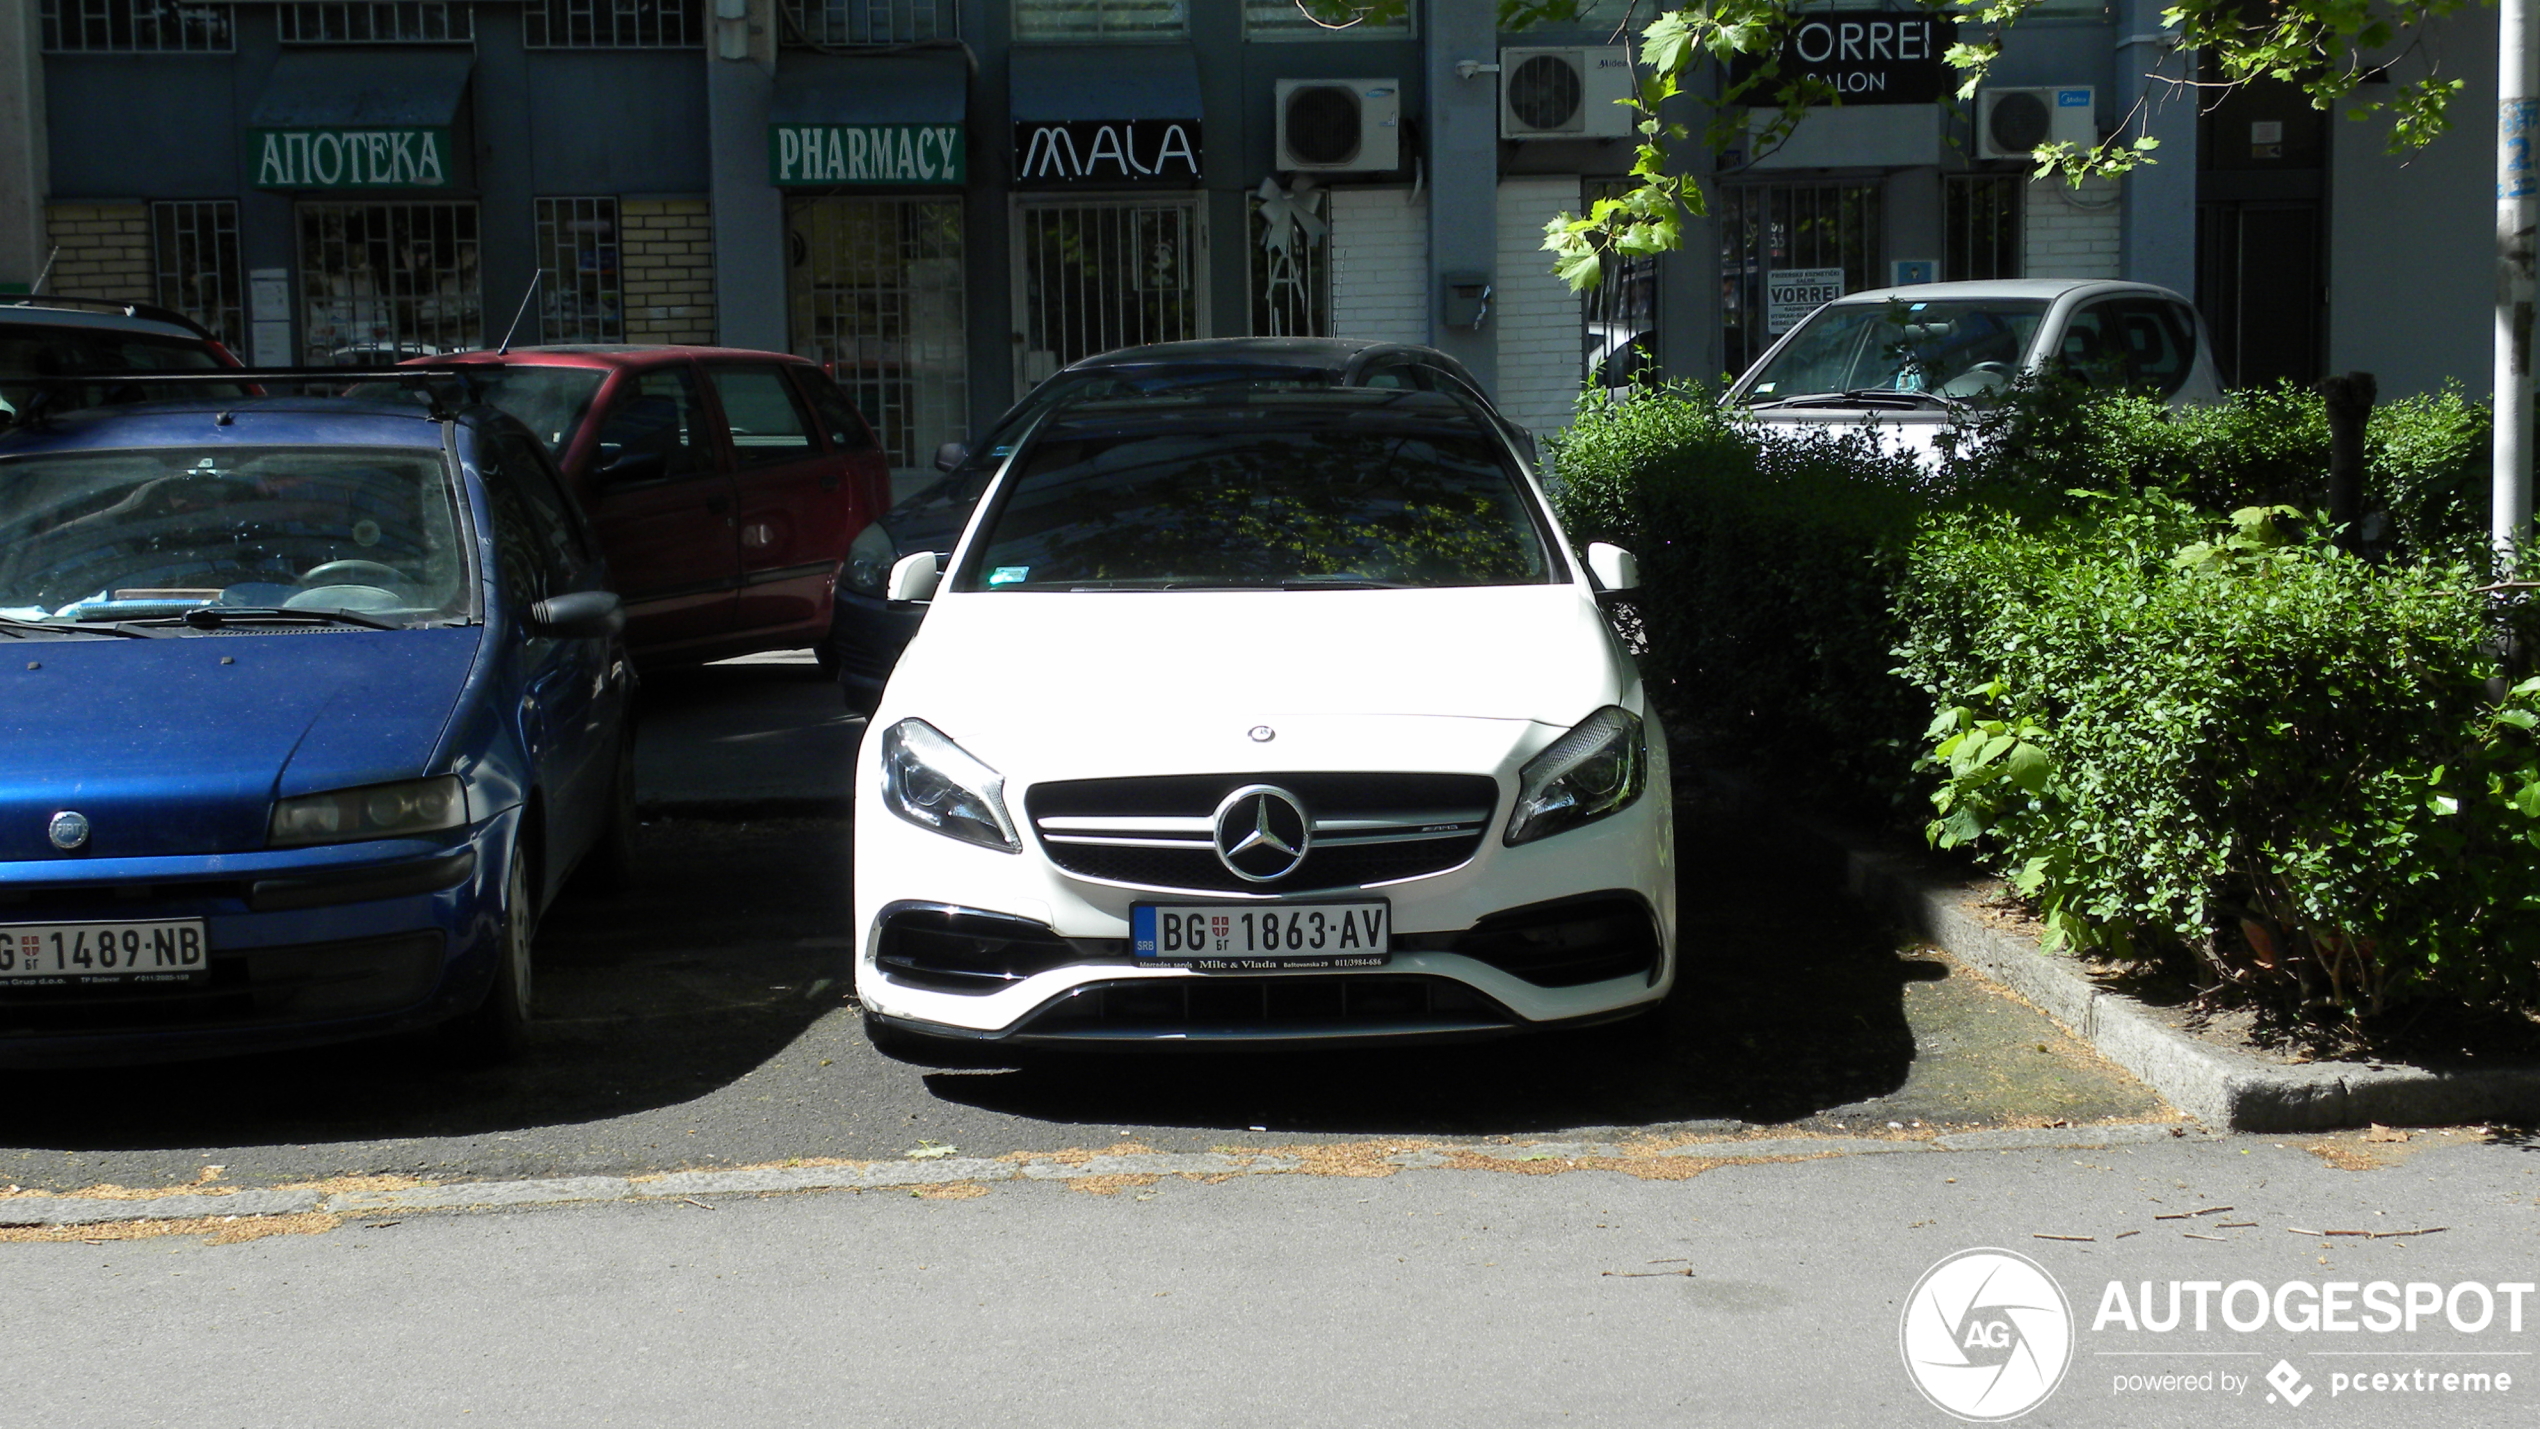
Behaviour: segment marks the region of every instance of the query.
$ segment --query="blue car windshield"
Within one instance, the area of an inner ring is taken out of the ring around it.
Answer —
[[[352,613],[356,623],[409,625],[464,616],[472,609],[472,585],[447,466],[439,454],[406,449],[170,447],[33,454],[0,461],[0,619],[53,624],[173,617],[201,607]]]

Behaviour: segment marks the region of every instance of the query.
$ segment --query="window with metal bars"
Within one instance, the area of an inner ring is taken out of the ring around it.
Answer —
[[[1845,293],[1885,284],[1880,268],[1881,201],[1877,181],[1726,185],[1720,190],[1718,220],[1721,235],[1724,361],[1730,373],[1742,372],[1781,335],[1771,327],[1765,284],[1770,273],[1796,269],[1840,269]]]
[[[1120,347],[1193,338],[1203,334],[1201,229],[1195,200],[1175,200],[1022,204],[1017,211],[1018,327],[1026,336],[1019,349],[1018,387],[1028,387],[1079,358]]]
[[[480,281],[478,205],[471,202],[367,203],[302,203],[297,210],[304,361],[314,365],[385,366],[408,358],[476,348],[484,344]]]
[[[1950,281],[2010,278],[2021,276],[2021,220],[2029,176],[2024,173],[1973,173],[1946,176],[1943,279]]]
[[[788,203],[790,336],[792,349],[830,366],[837,383],[873,426],[893,468],[903,471],[930,470],[934,453],[944,442],[968,440],[967,337],[962,202],[954,199],[806,197]]]
[[[1399,14],[1380,19],[1367,16],[1364,4],[1353,4],[1346,0],[1242,0],[1246,39],[1257,41],[1281,41],[1330,39],[1401,38],[1416,34],[1413,14],[1408,6]]]
[[[220,0],[39,0],[40,44],[43,52],[184,53],[231,53],[235,48],[232,5]]]
[[[1128,40],[1178,39],[1187,37],[1189,30],[1185,0],[1014,0],[1013,36],[1017,41]]]
[[[190,315],[234,352],[247,351],[239,240],[238,205],[233,199],[194,201],[156,201],[151,204],[155,297],[161,305]]]
[[[465,0],[299,0],[277,6],[280,41],[290,44],[465,43],[473,41],[473,10]]]
[[[781,0],[787,24],[785,43],[818,48],[844,48],[910,44],[961,36],[957,0]]]
[[[705,30],[702,0],[529,0],[523,5],[524,43],[528,48],[691,48],[703,45]]]
[[[1657,309],[1659,258],[1655,255],[1626,256],[1608,253],[1601,258],[1598,285],[1582,294],[1583,367],[1587,384],[1607,388],[1625,387],[1656,369],[1659,355]],[[1627,180],[1587,179],[1582,184],[1582,213],[1601,199],[1616,196],[1631,186]]]
[[[1255,336],[1327,336],[1331,333],[1328,207],[1326,190],[1308,189],[1301,194],[1290,192],[1272,201],[1277,207],[1269,212],[1258,193],[1248,197],[1252,301],[1251,330]]]
[[[543,197],[535,200],[536,250],[540,268],[539,341],[547,343],[614,343],[626,340],[621,281],[619,203],[615,197]]]

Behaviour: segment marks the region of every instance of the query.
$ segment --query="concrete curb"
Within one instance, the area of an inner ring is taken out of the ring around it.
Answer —
[[[2169,1027],[2137,999],[2095,985],[2075,960],[2046,953],[2033,938],[2003,933],[1980,920],[1967,905],[1967,889],[1929,875],[1894,856],[1845,848],[1848,886],[1855,896],[2021,994],[2184,1111],[2211,1125],[2252,1132],[2312,1131],[2371,1124],[2434,1125],[2540,1120],[2540,1067],[2527,1066],[2452,1072],[2378,1063],[2333,1062],[2288,1066],[2200,1042]],[[1823,831],[1810,830],[1812,837],[1841,844]]]
[[[245,1190],[227,1194],[180,1193],[140,1199],[32,1196],[0,1201],[0,1228],[71,1227],[111,1223],[318,1213],[354,1217],[565,1204],[691,1202],[707,1196],[758,1195],[844,1190],[909,1189],[970,1183],[1027,1183],[1121,1176],[1201,1176],[1213,1178],[1312,1173],[1305,1156],[1280,1152],[1245,1155],[1191,1152],[996,1159],[953,1156],[846,1165],[679,1172],[645,1177],[586,1176],[464,1183],[380,1191]],[[1785,1138],[1694,1142],[1657,1153],[1657,1157],[1754,1163],[1855,1155],[2103,1148],[2181,1138],[2210,1139],[2209,1133],[2166,1123],[1964,1132],[1920,1140],[1861,1137]],[[1509,1163],[1592,1158],[1650,1159],[1650,1153],[1608,1142],[1544,1142],[1517,1144],[1447,1145],[1389,1154],[1380,1160],[1405,1170],[1442,1169],[1464,1156]]]

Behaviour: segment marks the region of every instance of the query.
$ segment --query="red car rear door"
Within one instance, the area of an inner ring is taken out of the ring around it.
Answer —
[[[740,580],[735,626],[741,632],[800,626],[826,629],[837,570],[854,535],[849,520],[867,504],[865,494],[847,481],[845,459],[826,450],[806,402],[787,377],[784,363],[710,360],[705,367],[730,432],[730,454],[737,507]]]
[[[693,363],[683,360],[622,372],[605,395],[588,476],[582,484],[590,516],[628,612],[627,642],[639,655],[645,651],[716,638],[732,629],[739,570],[733,485],[712,436],[713,425]]]

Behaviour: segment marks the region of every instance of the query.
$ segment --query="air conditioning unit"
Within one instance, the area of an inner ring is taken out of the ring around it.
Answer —
[[[1636,87],[1628,46],[1553,48],[1508,48],[1500,51],[1500,136],[1507,139],[1624,137],[1634,133],[1635,111],[1617,101],[1634,98]]]
[[[1389,171],[1401,167],[1399,82],[1392,78],[1371,79],[1279,79],[1275,83],[1277,169],[1293,172]]]
[[[2095,88],[2088,86],[1986,88],[1978,92],[1977,151],[1981,159],[2027,159],[2040,144],[2064,141],[2088,150],[2100,142],[2095,109]]]

